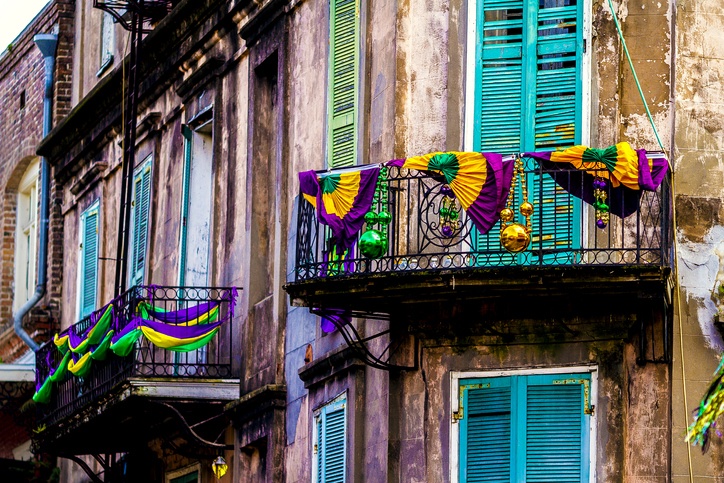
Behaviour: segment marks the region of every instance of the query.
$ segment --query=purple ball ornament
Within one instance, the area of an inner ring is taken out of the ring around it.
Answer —
[[[454,231],[452,227],[449,225],[443,225],[441,228],[441,232],[442,236],[446,238],[450,238],[454,235]]]
[[[449,185],[443,185],[440,189],[440,193],[445,196],[453,198],[455,197],[455,195],[453,191],[450,187]]]
[[[604,178],[595,178],[593,182],[593,185],[594,189],[600,189],[602,190],[606,188],[607,184]]]
[[[606,221],[605,221],[602,219],[597,219],[596,222],[596,226],[600,229],[604,229],[607,225]]]

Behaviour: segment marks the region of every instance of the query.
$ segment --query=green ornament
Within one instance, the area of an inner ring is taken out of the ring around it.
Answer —
[[[449,219],[452,221],[456,221],[459,217],[459,212],[455,210],[450,210],[449,215]]]
[[[374,259],[380,258],[385,252],[387,248],[387,241],[383,235],[378,230],[369,230],[362,234],[359,240],[360,253],[367,258]]]
[[[446,206],[445,208],[444,206],[440,208],[439,215],[443,217],[448,217],[450,212],[450,211]]]
[[[378,218],[377,214],[373,211],[370,211],[365,214],[364,219],[366,224],[371,225],[375,224],[378,222]]]
[[[388,225],[391,221],[391,215],[389,212],[385,211],[381,211],[377,216],[378,220],[378,222],[384,225]]]
[[[605,203],[601,201],[598,200],[594,202],[594,208],[599,211],[606,212],[610,211],[609,210],[609,206]]]

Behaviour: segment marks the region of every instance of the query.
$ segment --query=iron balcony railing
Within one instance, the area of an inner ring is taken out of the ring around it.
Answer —
[[[77,377],[70,373],[52,387],[52,395],[48,404],[38,404],[40,423],[53,424],[71,415],[81,408],[101,399],[120,383],[130,378],[163,378],[226,379],[234,377],[231,361],[232,345],[232,331],[229,322],[222,325],[207,345],[189,352],[175,352],[159,348],[144,337],[140,337],[127,357],[120,357],[110,352],[104,361],[94,361],[89,373],[84,377]],[[133,287],[112,301],[114,316],[111,328],[117,334],[131,322],[134,315],[138,315],[143,303],[151,304],[163,312],[179,311],[181,315],[199,305],[208,302],[218,302],[217,320],[233,317],[234,289],[211,287],[174,287],[150,285]],[[50,340],[36,352],[36,385],[39,386],[58,365],[64,356]],[[104,308],[96,312],[96,317],[88,316],[59,334],[59,338],[71,332],[83,337]],[[178,325],[194,324],[193,320]]]
[[[500,221],[484,236],[480,235],[440,178],[431,174],[390,166],[387,178],[387,196],[380,196],[370,211],[389,219],[383,253],[375,259],[365,257],[360,251],[360,243],[343,255],[337,254],[330,241],[331,233],[328,227],[319,222],[314,206],[300,195],[297,224],[296,258],[293,282],[384,273],[463,270],[520,266],[581,266],[604,265],[631,266],[671,266],[671,199],[670,176],[654,191],[642,191],[637,210],[625,218],[612,214],[605,228],[597,227],[596,210],[560,187],[546,171],[532,158],[522,158],[529,201],[534,207],[531,223],[530,244],[524,252],[513,254],[504,249],[500,240]],[[581,192],[584,179],[579,170],[556,170],[556,179],[570,183],[570,192]],[[606,183],[606,204],[614,206],[636,193],[614,190]],[[526,223],[519,212],[522,189],[515,192],[513,203],[517,223]],[[379,222],[363,226],[358,238],[370,228],[380,230]]]

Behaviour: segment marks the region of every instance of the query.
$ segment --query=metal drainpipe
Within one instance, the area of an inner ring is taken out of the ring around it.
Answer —
[[[14,329],[16,333],[34,352],[38,350],[39,346],[22,327],[22,319],[46,293],[47,266],[50,184],[50,169],[46,158],[41,156],[40,165],[41,192],[40,197],[40,226],[38,248],[38,264],[36,288],[33,295],[14,315]],[[57,34],[36,34],[33,39],[43,56],[45,63],[45,88],[43,104],[43,139],[49,134],[52,124],[52,101],[55,60],[55,54],[57,43]]]

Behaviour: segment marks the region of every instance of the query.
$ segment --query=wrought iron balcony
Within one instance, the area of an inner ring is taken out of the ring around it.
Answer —
[[[176,352],[160,348],[147,337],[138,338],[126,356],[119,356],[109,351],[105,357],[94,360],[88,372],[81,377],[68,372],[52,385],[50,400],[45,404],[38,404],[40,424],[50,426],[70,416],[97,401],[106,400],[118,385],[130,379],[148,379],[153,381],[174,380],[221,380],[234,378],[231,361],[232,341],[232,331],[228,324],[224,324],[213,334],[208,337],[208,342],[201,347],[187,352]],[[76,340],[87,337],[90,330],[108,308],[112,307],[113,318],[108,330],[120,335],[131,324],[137,324],[139,314],[149,319],[148,311],[153,310],[157,314],[172,314],[177,318],[169,322],[176,326],[188,327],[232,318],[235,293],[234,288],[190,287],[134,286],[106,306],[80,321],[58,335],[57,340],[61,340],[67,335],[74,335]],[[42,346],[36,354],[36,387],[39,388],[60,364],[65,356],[53,340]],[[82,354],[73,354],[71,361],[78,361]],[[103,344],[88,345],[90,352]]]
[[[288,288],[293,297],[305,286],[318,282],[389,275],[397,277],[407,274],[463,273],[482,270],[499,273],[521,267],[669,267],[671,262],[670,179],[666,178],[656,191],[625,192],[612,189],[610,182],[604,187],[606,203],[611,207],[610,218],[604,228],[597,226],[596,209],[570,193],[583,193],[585,180],[580,170],[572,169],[557,169],[554,174],[558,184],[540,164],[531,158],[522,158],[528,198],[534,207],[530,222],[530,241],[526,250],[511,254],[500,243],[500,220],[487,235],[480,235],[441,178],[433,173],[394,167],[389,167],[387,195],[377,200],[370,211],[383,216],[372,217],[358,235],[358,241],[347,253],[339,254],[330,244],[330,229],[319,221],[314,206],[303,197],[299,198],[295,269]],[[362,255],[359,241],[367,229],[379,229],[386,220],[386,240],[381,241],[379,257],[371,258]],[[522,201],[519,189],[511,202],[516,212]],[[634,208],[624,219],[615,212],[633,204]],[[525,225],[522,215],[516,213],[515,220]]]

